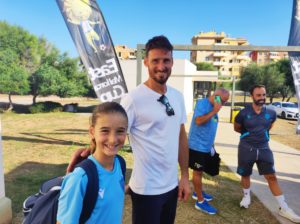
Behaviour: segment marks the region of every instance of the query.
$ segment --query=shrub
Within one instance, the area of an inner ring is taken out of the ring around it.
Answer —
[[[29,108],[30,113],[39,113],[56,112],[61,112],[63,110],[63,106],[59,103],[50,101],[47,101],[43,102],[39,102],[29,107]]]

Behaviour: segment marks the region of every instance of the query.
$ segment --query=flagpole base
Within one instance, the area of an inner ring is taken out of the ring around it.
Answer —
[[[11,200],[9,198],[5,197],[1,198],[0,199],[0,224],[11,224],[12,222],[12,217]]]

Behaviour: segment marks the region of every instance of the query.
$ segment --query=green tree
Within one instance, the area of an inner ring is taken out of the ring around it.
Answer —
[[[195,63],[196,67],[197,67],[197,71],[214,71],[218,70],[210,63],[204,62],[197,62],[199,63]]]
[[[280,72],[284,74],[285,82],[284,80],[284,85],[281,87],[280,92],[282,96],[282,101],[284,101],[287,97],[287,101],[289,101],[291,97],[295,95],[296,91],[295,90],[294,82],[289,59],[281,59],[283,60],[279,60],[276,64],[277,65]]]
[[[39,65],[40,61],[40,57],[38,53],[39,44],[38,43],[38,38],[22,28],[18,26],[12,26],[5,22],[0,22],[0,51],[10,50],[16,54],[17,56],[16,60],[16,64],[23,67],[27,72],[29,74],[36,70]]]
[[[258,66],[256,63],[252,63],[243,69],[241,73],[240,80],[238,83],[239,88],[244,91],[244,104],[246,100],[246,92],[248,92],[251,87],[252,86],[256,84],[262,84],[263,82],[263,71],[262,67]]]
[[[60,88],[60,85],[63,80],[61,76],[59,71],[55,68],[46,64],[44,64],[34,73],[30,76],[31,93],[33,96],[33,105],[34,103],[35,105],[37,96],[41,96],[56,95]]]
[[[240,89],[244,91],[249,91],[249,88],[254,85],[258,84],[262,84],[266,86],[267,91],[268,95],[270,98],[270,102],[272,102],[275,95],[279,93],[281,89],[284,84],[284,75],[279,69],[276,63],[269,64],[264,66],[257,66],[259,65],[253,63],[244,68],[241,74],[239,85]]]
[[[63,97],[81,96],[86,94],[88,91],[88,79],[86,74],[79,62],[79,58],[70,58],[66,53],[62,55],[61,56],[59,62],[57,63],[55,67],[59,70],[60,73],[63,78],[63,82],[61,83],[61,87],[57,94],[58,96]]]
[[[82,70],[79,65],[78,59],[74,59],[70,58],[65,54],[59,56],[56,61],[52,61],[53,57],[45,57],[45,63],[30,77],[31,87],[31,93],[33,96],[33,104],[35,104],[37,96],[41,96],[56,95],[60,97],[64,97],[81,96],[85,94],[88,90],[88,83],[86,74]]]
[[[66,53],[62,54],[60,52],[55,46],[50,43],[43,37],[39,38],[31,34],[27,31],[20,27],[9,25],[8,23],[0,21],[0,53],[9,52],[13,59],[9,59],[14,63],[2,63],[1,71],[6,71],[6,74],[17,74],[22,77],[29,76],[30,86],[30,92],[33,96],[33,103],[35,103],[37,96],[57,95],[61,97],[78,96],[86,94],[90,88],[86,75],[79,63],[78,59],[70,58]],[[24,92],[23,90],[17,88],[9,90],[7,88],[13,88],[13,85],[7,85],[5,91],[10,92],[14,91],[20,94]],[[11,75],[2,76],[2,83],[7,82],[17,79]],[[24,88],[29,85],[24,84]],[[3,62],[10,58],[6,58]]]
[[[17,59],[17,55],[11,50],[7,50],[3,51],[0,51],[0,75],[1,73],[0,80],[0,92],[3,93],[8,94],[9,100],[9,110],[13,108],[13,104],[11,96],[13,94],[26,94],[29,92],[29,88],[28,75],[25,69],[22,67],[16,64]]]
[[[270,99],[270,103],[274,102],[273,101],[273,98],[279,93],[282,87],[283,85],[284,87],[284,74],[279,71],[278,67],[275,63],[271,63],[273,64],[270,64],[263,66],[263,72],[264,78],[262,84],[264,84],[267,90],[268,95]]]
[[[256,84],[262,84],[264,79],[263,71],[262,67],[259,66],[255,63],[253,63],[249,65],[242,70],[239,83],[239,87],[244,91],[249,91],[250,87]]]
[[[60,55],[60,51],[54,45],[47,41],[44,37],[41,37],[39,38],[38,53],[40,57],[40,65],[45,64],[52,65],[50,66],[55,66],[59,61],[61,56]]]

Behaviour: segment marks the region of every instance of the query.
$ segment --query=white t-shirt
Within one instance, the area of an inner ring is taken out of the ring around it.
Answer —
[[[128,127],[130,143],[132,147],[134,158],[134,162],[133,171],[129,183],[130,188],[137,194],[148,195],[156,195],[165,193],[175,188],[178,184],[178,158],[179,140],[180,126],[185,123],[187,119],[183,97],[180,92],[167,85],[167,91],[165,95],[168,99],[170,104],[175,111],[175,115],[171,116],[167,115],[165,105],[158,101],[161,95],[146,86],[146,85],[142,84],[122,98],[121,103],[128,115],[129,121],[129,127]]]

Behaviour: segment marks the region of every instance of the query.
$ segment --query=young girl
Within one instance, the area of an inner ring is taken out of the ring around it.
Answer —
[[[107,102],[101,104],[95,108],[90,119],[90,125],[89,132],[91,140],[90,148],[92,153],[88,158],[95,163],[98,171],[99,179],[99,189],[97,201],[93,211],[90,217],[86,223],[105,223],[118,224],[122,223],[122,212],[124,204],[124,186],[125,186],[120,163],[116,155],[125,142],[127,130],[128,120],[126,113],[122,106],[114,102]],[[87,177],[84,170],[79,167],[66,176],[63,182],[59,202],[57,216],[57,223],[70,223],[74,224],[79,223],[80,215],[82,209],[84,196],[87,183]]]

